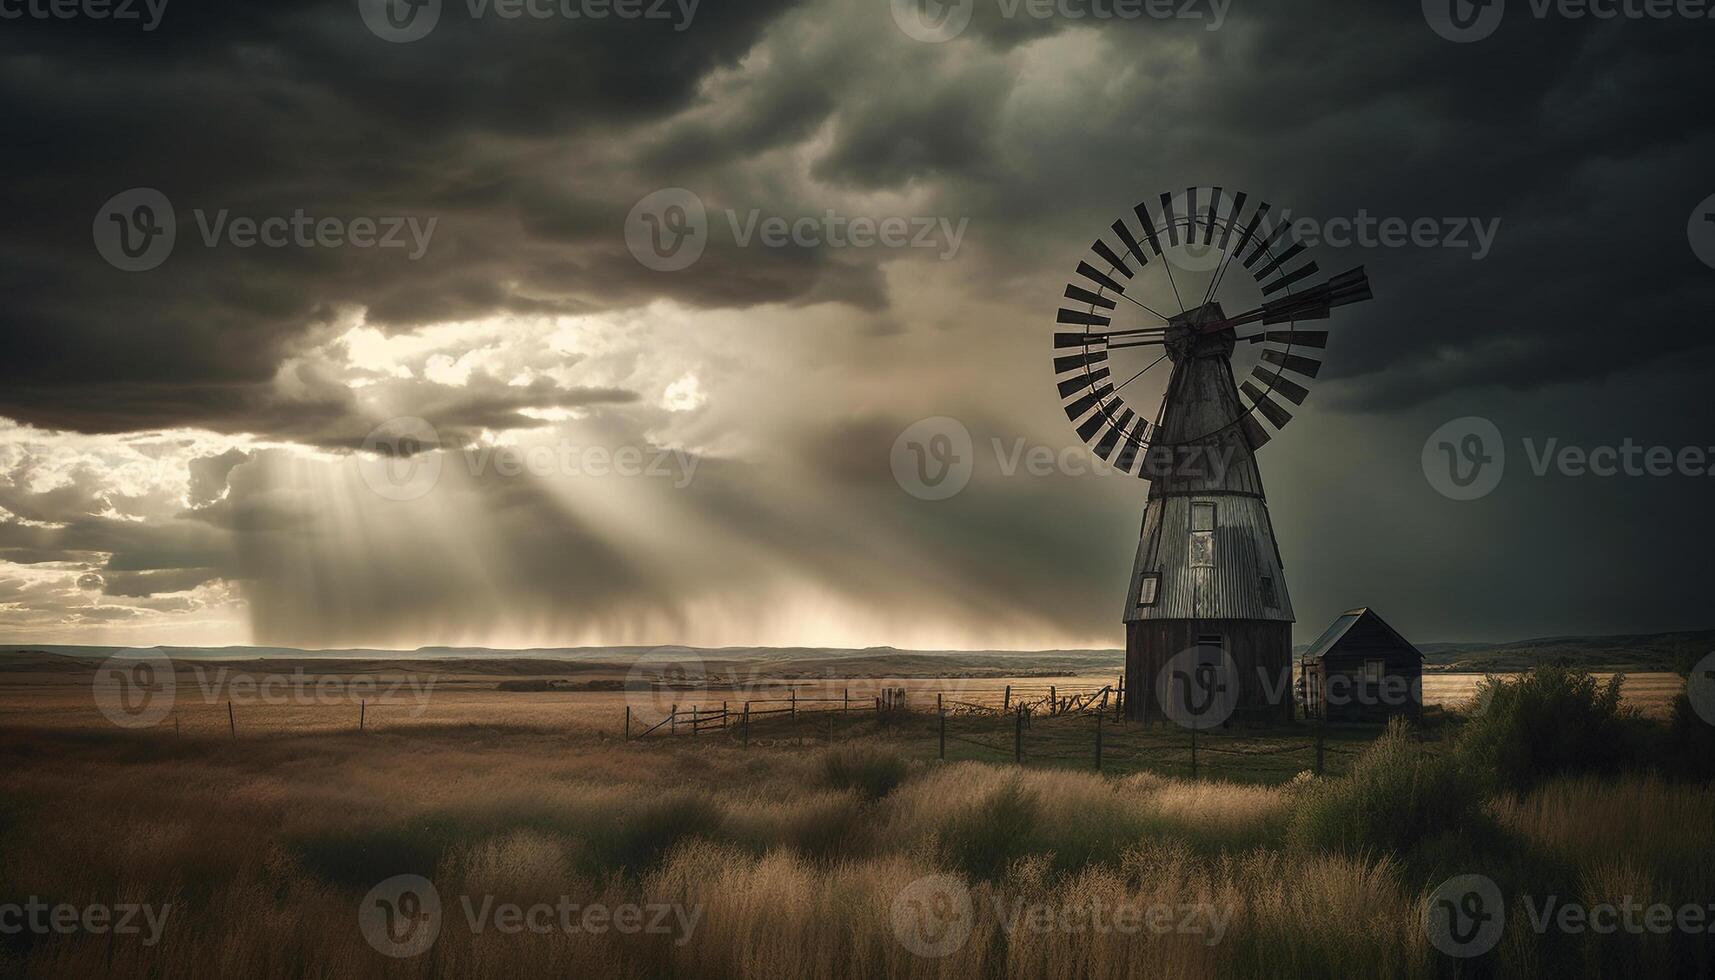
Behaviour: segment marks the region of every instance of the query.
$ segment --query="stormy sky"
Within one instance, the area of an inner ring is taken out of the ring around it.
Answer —
[[[1367,267],[1376,299],[1338,312],[1325,368],[1304,411],[1259,454],[1303,642],[1346,607],[1369,604],[1418,641],[1707,628],[1709,465],[1610,477],[1530,465],[1543,446],[1709,448],[1715,269],[1712,99],[1715,20],[1592,17],[1511,0],[1489,37],[1443,38],[1430,2],[978,0],[923,12],[910,0],[446,1],[415,10],[356,0],[47,6],[0,4],[0,103],[6,107],[0,230],[0,640],[17,643],[521,646],[648,643],[1034,648],[1121,645],[1121,608],[1147,484],[1085,469],[1053,384],[1048,345],[1060,292],[1093,239],[1140,201],[1198,184],[1241,189],[1304,218],[1430,222],[1436,239],[1318,244],[1322,268]],[[1451,500],[1425,469],[1424,444],[1444,422],[1473,415],[1503,434],[1505,477],[1479,500]],[[956,496],[922,500],[897,478],[896,441],[918,420],[946,417],[970,434],[975,474]],[[685,229],[702,212],[695,262],[662,269],[638,243]],[[909,228],[887,243],[828,232],[832,221]],[[1054,455],[1041,472],[1007,463],[1020,447]]]

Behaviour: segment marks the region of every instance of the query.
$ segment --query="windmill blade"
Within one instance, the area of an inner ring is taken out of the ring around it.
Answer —
[[[1064,409],[1071,420],[1076,421],[1093,406],[1112,392],[1111,385],[1104,384],[1099,387],[1085,394],[1066,405]]]
[[[1272,364],[1311,378],[1316,377],[1321,367],[1321,362],[1312,358],[1276,351],[1271,349],[1263,351],[1262,358]]]
[[[1056,323],[1062,324],[1085,325],[1103,327],[1110,325],[1112,318],[1094,313],[1062,308],[1058,310]]]
[[[1288,379],[1278,372],[1269,370],[1258,364],[1252,371],[1252,375],[1265,383],[1267,389],[1285,396],[1295,404],[1302,405],[1309,394],[1307,389]]]
[[[1124,286],[1105,274],[1090,266],[1087,262],[1081,261],[1076,269],[1077,273],[1087,279],[1100,285],[1116,294],[1121,294],[1125,292]]]
[[[1078,436],[1088,444],[1093,444],[1097,433],[1110,423],[1113,405],[1109,404],[1104,404],[1077,428]]]
[[[1117,219],[1110,226],[1125,246],[1129,255],[1134,258],[1140,267],[1147,266],[1149,259],[1130,230],[1121,219]]]
[[[1283,331],[1266,331],[1264,336],[1267,341],[1286,344],[1290,346],[1320,348],[1325,348],[1329,335],[1328,331],[1287,330]]]
[[[1271,205],[1267,202],[1261,202],[1237,240],[1233,245],[1233,250],[1235,254],[1244,250],[1251,241],[1255,238],[1258,227],[1271,210]]]
[[[1093,306],[1111,310],[1116,309],[1116,301],[1073,284],[1068,284],[1064,294],[1064,298],[1091,304]]]
[[[1266,296],[1288,287],[1316,273],[1319,269],[1317,263],[1312,260],[1295,270],[1288,272],[1262,288],[1262,294]]]
[[[1247,200],[1246,192],[1240,191],[1235,197],[1232,209],[1225,222],[1221,240],[1218,247],[1221,251],[1225,252],[1238,222],[1239,217],[1243,212],[1244,206]],[[1267,204],[1262,207],[1266,210]]]
[[[1204,234],[1204,244],[1209,245],[1213,244],[1214,231],[1223,189],[1215,186],[1212,191],[1207,222]],[[1196,210],[1193,208],[1193,216]]]
[[[1251,269],[1264,254],[1272,253],[1275,248],[1285,240],[1292,230],[1292,225],[1290,221],[1284,221],[1265,239],[1258,239],[1253,251],[1244,259],[1243,264],[1246,269]]]
[[[1306,249],[1306,244],[1299,240],[1273,257],[1261,267],[1253,271],[1253,277],[1259,282]]]
[[[1060,382],[1058,386],[1059,393],[1062,399],[1069,398],[1082,389],[1093,387],[1095,383],[1109,376],[1109,368],[1104,366],[1086,374]]]
[[[1134,415],[1130,408],[1122,408],[1120,415],[1102,435],[1095,446],[1096,455],[1106,460],[1111,460],[1115,448]]]
[[[1097,347],[1106,346],[1107,342],[1106,335],[1102,334],[1080,333],[1055,333],[1054,338],[1054,348],[1059,349],[1074,347]]]
[[[1117,469],[1125,473],[1132,473],[1140,454],[1146,450],[1153,438],[1152,426],[1144,416],[1138,416],[1131,430],[1124,437],[1117,455],[1112,461]]]
[[[1283,429],[1292,419],[1292,414],[1248,380],[1242,384],[1240,389],[1251,401],[1256,409],[1262,412],[1277,429]]]
[[[1134,274],[1130,267],[1123,262],[1103,240],[1098,239],[1093,242],[1091,249],[1099,256],[1128,279],[1133,278]]]
[[[1171,197],[1169,193],[1163,192],[1160,196],[1160,202],[1162,210],[1162,219],[1171,245],[1176,247],[1179,243],[1176,225],[1176,219]]]
[[[1162,254],[1162,250],[1155,226],[1149,212],[1146,202],[1137,204],[1134,208],[1134,214],[1139,221],[1152,251],[1158,256]]]
[[[1247,413],[1241,417],[1239,424],[1247,439],[1253,451],[1261,447],[1271,440],[1271,436],[1266,430],[1251,414]]]
[[[1054,358],[1054,370],[1056,375],[1082,368],[1087,368],[1092,365],[1106,360],[1108,355],[1105,351],[1097,350],[1058,357]]]

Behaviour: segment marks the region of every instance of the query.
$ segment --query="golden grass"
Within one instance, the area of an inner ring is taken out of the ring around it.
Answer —
[[[1290,850],[1284,841],[1301,789],[962,763],[903,762],[903,781],[876,799],[816,750],[772,751],[705,742],[629,743],[587,735],[481,728],[459,732],[327,736],[261,741],[0,733],[0,901],[38,894],[70,902],[172,902],[166,939],[153,949],[115,936],[38,937],[0,944],[0,975],[519,977],[553,974],[630,977],[1122,977],[1429,976],[1448,965],[1428,945],[1420,915],[1428,888],[1392,856]],[[1637,779],[1556,782],[1490,807],[1504,831],[1558,870],[1585,901],[1624,890],[1664,897],[1714,885],[1706,876],[1715,847],[1715,792]],[[463,897],[511,902],[675,902],[701,910],[688,942],[671,935],[473,933],[464,922]],[[358,900],[372,884],[405,870],[431,877],[443,897],[443,932],[429,953],[392,961],[369,947],[357,929]],[[969,889],[974,913],[969,937],[945,959],[913,955],[894,932],[893,903],[910,884],[928,875],[950,875]],[[1168,910],[1179,923],[1190,906],[1222,916],[1219,942],[1209,932],[1032,929],[1009,918],[1021,909],[1068,910],[1068,922],[1116,907]],[[1627,946],[1550,948],[1513,929],[1503,952],[1507,972],[1600,975]],[[1670,972],[1685,963],[1668,945],[1643,943],[1624,955]],[[847,752],[886,755],[886,742],[861,742]]]

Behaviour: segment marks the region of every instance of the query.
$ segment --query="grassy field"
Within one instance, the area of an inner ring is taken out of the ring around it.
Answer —
[[[954,977],[1711,976],[1715,934],[1684,929],[1603,934],[1538,924],[1536,902],[1708,908],[1715,899],[1715,786],[1625,768],[1505,787],[1467,770],[1455,718],[1425,730],[1329,729],[1316,776],[1314,731],[1297,727],[1198,736],[1198,779],[1191,779],[1189,732],[1104,723],[1102,772],[1095,771],[1092,717],[1034,717],[1025,733],[1024,766],[1013,765],[1012,718],[953,714],[942,761],[939,719],[923,713],[809,713],[724,732],[624,742],[612,721],[620,692],[507,693],[505,721],[494,721],[492,679],[465,678],[471,703],[450,716],[388,717],[410,703],[385,704],[375,728],[312,724],[335,706],[248,706],[247,715],[278,710],[277,724],[226,734],[223,717],[125,731],[100,721],[64,681],[29,687],[14,676],[0,708],[0,976],[483,977]],[[1440,950],[1425,923],[1445,881],[1481,874],[1507,896],[1495,945],[1466,960]],[[6,930],[6,903],[145,909],[159,927],[124,935],[87,928]],[[580,694],[600,704],[583,716],[563,708]]]

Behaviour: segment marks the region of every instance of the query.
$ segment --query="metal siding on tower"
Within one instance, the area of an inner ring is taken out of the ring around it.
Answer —
[[[1214,453],[1225,465],[1193,472],[1184,464],[1156,474],[1151,483],[1123,620],[1130,622],[1178,619],[1290,621],[1295,620],[1252,448],[1239,427],[1230,423],[1243,413],[1226,356],[1202,356],[1176,364],[1165,405],[1159,445],[1179,445],[1179,464],[1200,454],[1206,464]],[[1214,503],[1213,568],[1192,567],[1191,515],[1193,503]],[[1150,606],[1137,605],[1146,575],[1159,575],[1156,603]],[[1262,579],[1271,578],[1275,604],[1267,604]]]

